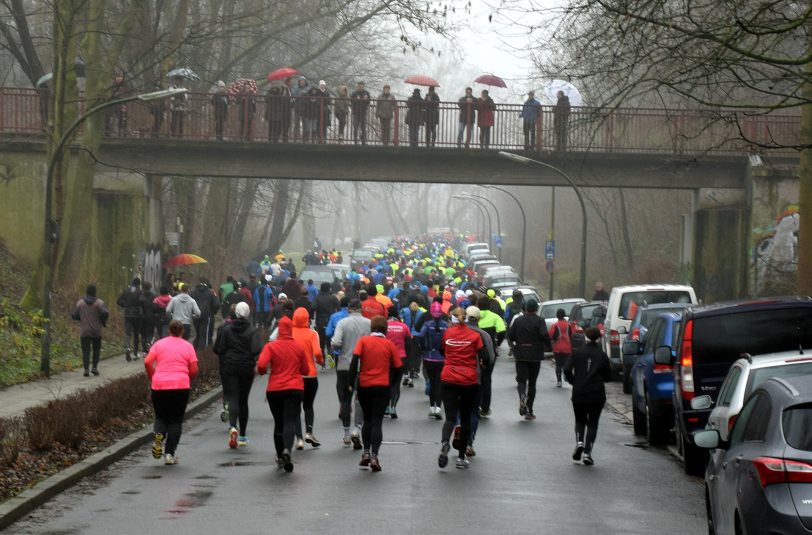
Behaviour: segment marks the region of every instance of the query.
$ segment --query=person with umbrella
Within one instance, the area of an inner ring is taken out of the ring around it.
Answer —
[[[172,95],[170,102],[170,137],[183,138],[184,120],[184,113],[187,109],[188,99],[186,92]],[[171,88],[176,89],[183,88],[183,77],[175,75],[172,79]]]
[[[480,144],[481,148],[488,149],[490,145],[490,132],[495,122],[495,114],[496,106],[493,100],[489,95],[488,90],[482,90],[480,99],[477,104],[478,112],[478,125],[480,129]]]
[[[381,139],[384,146],[389,145],[391,138],[391,133],[392,121],[397,105],[396,97],[390,91],[390,87],[388,84],[383,86],[383,92],[378,96],[376,112],[376,115],[380,122],[381,128]]]
[[[459,117],[459,127],[457,139],[457,145],[459,149],[462,145],[463,141],[463,134],[465,131],[465,147],[469,149],[473,126],[474,126],[478,104],[478,99],[473,95],[471,86],[465,89],[465,95],[459,99],[459,106],[460,110]]]
[[[228,114],[229,98],[225,83],[222,81],[218,81],[216,90],[212,97],[212,105],[214,110],[215,126],[215,136],[217,140],[223,140],[223,135],[225,123]]]
[[[405,121],[409,128],[409,141],[411,147],[417,147],[419,142],[419,128],[424,122],[424,102],[419,88],[415,88],[412,95],[407,102],[407,112]]]
[[[553,118],[555,139],[557,151],[565,151],[567,146],[568,128],[569,117],[571,108],[569,98],[561,89],[557,93],[557,102],[553,111]]]
[[[361,144],[366,145],[367,116],[370,100],[370,93],[365,90],[365,82],[359,81],[357,84],[357,89],[350,95],[352,111],[352,118],[353,140],[356,145],[358,142],[358,133],[360,129]]]
[[[528,98],[523,104],[520,116],[523,120],[524,150],[536,149],[536,135],[537,123],[541,113],[541,104],[535,97],[535,91],[528,91]]]
[[[429,86],[425,99],[426,105],[426,142],[427,146],[434,146],[436,141],[437,129],[439,121],[439,108],[440,98],[436,91],[434,86]]]

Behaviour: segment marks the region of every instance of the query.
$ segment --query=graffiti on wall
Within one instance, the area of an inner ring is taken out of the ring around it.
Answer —
[[[150,281],[153,287],[157,289],[161,286],[162,278],[162,272],[161,251],[159,246],[150,244],[146,249],[141,251],[137,256],[136,274],[144,281]]]
[[[755,229],[755,238],[752,261],[755,274],[755,289],[759,294],[777,292],[782,292],[794,286],[798,255],[799,210],[797,205],[790,205],[774,217],[767,228]]]

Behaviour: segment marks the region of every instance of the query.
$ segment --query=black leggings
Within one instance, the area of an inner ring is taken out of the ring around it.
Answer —
[[[190,389],[177,389],[173,390],[151,390],[151,397],[155,414],[154,433],[166,436],[165,454],[174,455],[181,437],[183,420],[190,393]]]
[[[405,366],[398,368],[392,368],[390,371],[390,390],[389,397],[391,406],[396,407],[400,397],[401,383],[404,373]]]
[[[481,368],[481,382],[479,406],[483,412],[488,412],[490,409],[492,394],[492,379],[493,369],[496,363],[496,359],[490,366]]]
[[[249,368],[222,374],[221,379],[223,386],[224,396],[229,406],[229,415],[230,427],[236,427],[239,419],[239,433],[242,437],[246,435],[248,416],[249,418],[249,405],[248,401],[250,392],[254,378],[254,370]]]
[[[440,378],[444,364],[443,362],[431,361],[424,360],[424,369],[426,377],[429,382],[429,395],[431,406],[439,406],[441,402],[441,382]]]
[[[516,361],[516,377],[517,387],[520,399],[525,399],[528,411],[532,413],[534,401],[536,396],[536,384],[540,369],[540,362],[526,361]]]
[[[303,405],[302,405],[305,421],[305,429],[306,433],[312,433],[314,420],[314,402],[318,389],[318,377],[304,377]],[[296,434],[297,438],[303,438],[301,421],[301,417],[297,416],[296,423]]]
[[[557,382],[562,382],[562,372],[567,360],[570,356],[570,354],[560,353],[554,353],[555,367],[555,373]]]
[[[575,425],[576,441],[584,443],[584,452],[591,453],[596,438],[599,419],[604,405],[604,401],[595,403],[579,403],[573,402],[573,407],[575,418]]]
[[[82,337],[80,338],[82,353],[83,365],[85,370],[90,369],[90,365],[91,347],[92,349],[92,369],[97,369],[100,357],[101,343],[101,337]]]
[[[266,395],[274,421],[274,444],[277,456],[280,457],[286,448],[289,453],[293,448],[293,444],[295,439],[296,425],[296,420],[299,416],[303,395],[303,390],[285,390],[281,391],[266,392]]]
[[[469,444],[471,433],[471,416],[479,399],[479,385],[464,385],[442,382],[442,400],[445,411],[445,420],[442,431],[442,442],[449,442],[458,418],[461,429],[458,453],[460,457],[464,458],[466,449]]]
[[[383,419],[385,410],[389,402],[389,395],[390,389],[386,386],[375,386],[371,387],[360,387],[358,390],[358,398],[363,411],[364,424],[362,427],[362,438],[365,451],[371,451],[374,456],[378,454],[383,437],[382,432]]]

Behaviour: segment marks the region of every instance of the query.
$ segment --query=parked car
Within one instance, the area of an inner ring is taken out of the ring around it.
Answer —
[[[495,276],[497,274],[512,274],[518,276],[514,269],[510,266],[498,264],[496,265],[487,265],[482,269],[482,273],[483,277]]]
[[[622,370],[622,362],[621,347],[629,331],[630,326],[640,306],[661,303],[685,303],[694,304],[698,303],[694,290],[691,286],[683,285],[634,285],[616,287],[612,288],[607,306],[607,314],[605,324],[605,330],[607,334],[603,339],[603,349],[610,358],[613,370],[619,375]]]
[[[796,350],[792,351],[745,357],[737,360],[730,369],[719,391],[717,401],[708,418],[708,428],[717,429],[723,441],[728,439],[730,432],[745,401],[753,391],[765,381],[773,377],[791,377],[803,375],[812,375],[812,355]],[[714,405],[710,397],[706,395],[694,398],[693,404],[709,403]],[[707,398],[706,402],[700,398]]]
[[[512,297],[513,291],[518,290],[523,293],[523,298],[525,302],[532,299],[539,303],[541,302],[540,294],[536,288],[532,286],[521,286],[511,289],[500,289],[499,292],[500,296],[504,299]]]
[[[465,244],[462,251],[465,256],[469,257],[475,252],[486,251],[484,252],[490,253],[489,244],[482,242],[475,242],[471,243]]]
[[[701,430],[693,436],[697,445],[712,450],[705,474],[705,492],[709,534],[799,534],[812,532],[812,408],[812,375],[799,377],[774,378],[766,381],[747,399],[732,429],[729,441],[722,440],[718,429]]]
[[[635,356],[636,361],[631,370],[630,378],[632,398],[633,425],[635,434],[645,435],[649,443],[656,446],[666,443],[674,422],[673,401],[674,379],[672,365],[655,363],[655,354],[665,352],[670,359],[676,354],[677,340],[682,319],[682,312],[661,312],[654,320],[643,342],[631,339],[625,341],[623,347],[624,359],[627,354]]]
[[[515,274],[509,274],[501,273],[503,274],[498,274],[492,277],[486,277],[484,280],[484,285],[488,288],[492,288],[497,291],[504,289],[508,289],[512,290],[522,285],[521,279]]]
[[[481,267],[485,265],[499,265],[499,261],[494,257],[482,257],[477,259],[470,264],[470,268],[475,272]]]
[[[695,409],[689,404],[696,396],[707,395],[716,403],[722,382],[734,362],[744,354],[761,354],[812,348],[812,297],[784,297],[722,303],[706,306],[687,308],[680,331],[676,358],[674,362],[674,391],[675,431],[678,448],[683,456],[686,472],[693,475],[702,475],[706,460],[705,452],[696,446],[691,439],[693,431],[705,429],[711,409]],[[655,354],[655,362],[668,365],[673,359],[660,359]]]
[[[327,264],[327,268],[328,267],[340,273],[340,276],[338,277],[341,281],[345,281],[347,277],[351,270],[351,266],[348,264]]]
[[[350,256],[350,264],[353,269],[357,269],[359,267],[368,263],[374,259],[374,251],[370,249],[364,248],[353,250]]]
[[[650,326],[659,315],[664,312],[683,312],[689,305],[685,303],[660,303],[639,307],[636,314],[630,325],[629,332],[626,340],[636,340],[642,342]],[[623,350],[622,357],[623,393],[631,393],[631,370],[637,360],[638,354],[628,354]]]
[[[317,287],[324,282],[333,283],[335,279],[342,280],[342,274],[340,270],[326,265],[307,265],[299,275],[299,278],[304,281],[310,280],[312,279]]]
[[[545,321],[548,331],[557,321],[556,313],[558,309],[564,309],[566,315],[565,319],[568,317],[572,309],[576,304],[585,302],[585,299],[581,298],[569,298],[567,299],[563,299],[544,301],[540,307],[539,314]]]
[[[593,327],[597,327],[601,332],[602,337],[606,312],[606,302],[598,301],[591,301],[575,304],[570,312],[569,319],[572,329],[572,342],[573,350],[577,349],[584,345],[585,341],[584,331],[588,328]]]

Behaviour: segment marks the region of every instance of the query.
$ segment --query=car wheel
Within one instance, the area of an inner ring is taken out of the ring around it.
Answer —
[[[706,484],[705,489],[706,511],[707,515],[708,533],[710,535],[716,535],[715,525],[714,524],[711,503],[708,488]]]
[[[631,370],[629,366],[625,364],[622,365],[623,389],[623,393],[627,394],[631,393]]]
[[[684,435],[680,434],[681,442],[681,448],[683,456],[684,466],[684,470],[686,474],[701,477],[704,475],[706,464],[705,451],[690,443]]]
[[[652,406],[648,395],[646,392],[645,399],[645,404],[646,428],[647,432],[646,435],[648,443],[654,446],[660,446],[664,444],[665,440],[665,434],[662,423],[657,417],[656,411]]]
[[[634,434],[640,436],[646,435],[646,418],[644,413],[637,408],[637,404],[635,400],[633,400],[632,405],[633,422]]]

